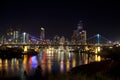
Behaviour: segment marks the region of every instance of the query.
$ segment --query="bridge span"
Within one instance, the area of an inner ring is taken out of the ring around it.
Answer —
[[[14,46],[12,47],[17,46],[90,46],[88,47],[95,46],[101,46],[99,47],[107,46],[105,47],[113,46],[113,44],[98,44],[100,45],[96,44],[42,44],[28,43],[4,43],[6,44],[1,44],[1,46]]]

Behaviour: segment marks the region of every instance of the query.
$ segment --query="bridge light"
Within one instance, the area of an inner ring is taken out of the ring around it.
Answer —
[[[28,46],[24,46],[24,52],[27,52],[28,48]]]
[[[101,49],[99,48],[101,47],[98,47],[98,51],[99,53]]]
[[[95,55],[95,61],[99,61],[97,62],[101,61],[101,57],[97,55]]]
[[[27,33],[25,32],[22,34],[25,35]]]
[[[111,46],[108,48],[112,49],[114,47]]]
[[[101,51],[101,48],[99,47],[97,47],[96,46],[95,51],[96,54]]]
[[[112,41],[107,42],[110,43],[112,43]]]
[[[100,34],[97,34],[97,37],[100,37]]]
[[[41,26],[41,30],[44,30],[43,26],[42,28]]]

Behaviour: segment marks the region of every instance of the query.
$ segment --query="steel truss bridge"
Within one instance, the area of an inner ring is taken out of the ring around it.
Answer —
[[[61,44],[57,43],[57,44],[54,42],[49,41],[51,42],[42,43],[44,42],[36,43],[38,42],[34,43],[28,43],[30,42],[22,43],[16,43],[15,42],[13,43],[4,42],[0,44],[3,46],[14,46],[12,47],[17,46],[102,46],[100,47],[105,46],[112,46],[114,45],[110,42],[112,41],[104,37],[99,34],[95,35],[91,37],[86,40],[86,44],[74,44],[71,42],[68,43],[70,44]],[[33,36],[29,34],[32,39],[33,37],[35,41],[40,41],[40,39]],[[83,42],[85,41],[80,41],[80,43]]]
[[[99,47],[107,46],[105,47],[109,46],[113,46],[113,44],[102,44],[96,45],[98,44],[84,44],[86,45],[82,44],[78,45],[79,44],[62,44],[64,45],[60,44],[41,44],[29,43],[21,44],[23,43],[17,44],[19,43],[4,43],[6,44],[2,44],[2,46],[101,46]]]

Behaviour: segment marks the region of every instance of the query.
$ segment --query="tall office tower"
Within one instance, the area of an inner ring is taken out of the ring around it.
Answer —
[[[10,27],[7,31],[7,41],[9,42],[13,42],[13,29],[11,28]]]
[[[25,32],[22,34],[22,43],[29,43],[29,34]]]
[[[83,43],[81,44],[85,43],[84,44],[86,43],[87,35],[85,30],[83,30],[83,24],[81,20],[77,25],[77,29],[75,30],[74,31],[72,37],[72,42],[73,40],[76,44],[76,42],[79,43]]]
[[[26,43],[26,34],[25,31],[22,35],[22,43]]]
[[[26,43],[29,43],[29,34],[26,34]]]
[[[87,32],[84,30],[83,30],[79,33],[80,37],[79,35],[81,44],[85,44],[84,45],[86,44],[87,36]]]
[[[65,42],[65,37],[63,35],[60,39],[60,42],[59,43],[63,45]]]
[[[10,44],[10,42],[15,42],[15,43],[21,40],[19,38],[20,31],[21,30],[16,28],[14,29],[10,27],[7,31],[7,40]]]
[[[41,28],[40,31],[40,40],[43,40],[41,41],[45,40],[45,30],[42,26]]]
[[[13,38],[15,43],[20,42],[19,38],[20,36],[20,30],[19,29],[15,29],[13,32]]]
[[[77,33],[78,35],[80,31],[81,32],[83,29],[83,23],[84,22],[80,21],[79,22],[77,25],[77,31],[76,29]]]

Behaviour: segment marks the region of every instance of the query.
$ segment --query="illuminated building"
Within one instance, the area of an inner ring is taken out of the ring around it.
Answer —
[[[23,35],[22,38],[22,43],[28,43],[29,41],[29,33],[28,35],[25,31],[22,35]]]
[[[86,31],[84,30],[79,33],[80,37],[79,35],[80,39],[81,44],[86,44],[87,34],[86,36]]]
[[[65,42],[65,37],[63,35],[60,39],[60,44],[62,44],[62,46]]]
[[[13,40],[13,29],[11,28],[10,27],[7,31],[7,38],[8,42],[12,42]]]
[[[72,41],[75,43],[77,43],[86,44],[87,34],[85,30],[83,30],[83,25],[82,21],[80,21],[77,26],[77,28],[78,29],[74,30],[72,37]]]
[[[29,34],[26,34],[26,43],[29,43]]]
[[[20,31],[18,30],[14,30],[13,33],[13,38],[15,43],[19,42],[19,37]]]
[[[55,35],[53,39],[54,42],[59,42],[60,40],[60,36],[56,35]]]
[[[26,43],[25,39],[26,33],[24,31],[22,39],[22,43]]]
[[[41,41],[45,40],[45,30],[42,26],[41,28],[40,31],[40,40],[43,40]]]
[[[9,28],[7,31],[7,41],[9,42],[13,42],[17,43],[19,41],[19,37],[20,31],[19,29],[15,29]]]

